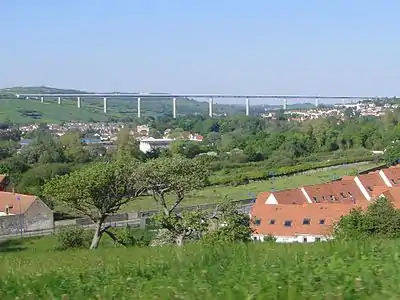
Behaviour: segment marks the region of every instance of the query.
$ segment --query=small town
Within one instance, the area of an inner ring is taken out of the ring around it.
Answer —
[[[89,300],[149,300],[272,300],[333,299],[370,300],[399,299],[400,197],[400,90],[398,20],[400,2],[336,1],[321,2],[279,1],[181,2],[173,1],[71,1],[0,1],[2,35],[0,85],[0,300]]]

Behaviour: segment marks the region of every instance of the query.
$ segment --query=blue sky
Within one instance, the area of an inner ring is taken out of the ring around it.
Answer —
[[[326,1],[320,0],[287,1],[257,0],[248,1],[222,0],[83,0],[56,1],[52,0],[0,0],[0,30],[1,34],[0,51],[0,87],[19,85],[46,85],[65,88],[74,88],[102,92],[122,91],[128,92],[225,93],[302,94],[338,95],[400,95],[400,46],[398,13],[400,9],[400,1],[337,0]]]

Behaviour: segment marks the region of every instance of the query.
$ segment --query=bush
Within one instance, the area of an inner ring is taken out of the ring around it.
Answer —
[[[154,233],[149,230],[133,228],[128,225],[123,229],[119,231],[118,235],[119,239],[122,243],[123,244],[127,246],[138,246],[140,247],[149,246],[151,242],[154,235]]]
[[[65,250],[73,248],[89,248],[91,240],[90,232],[85,231],[83,227],[79,226],[76,226],[64,226],[60,228],[56,234],[57,240],[57,244],[56,248],[59,250]]]

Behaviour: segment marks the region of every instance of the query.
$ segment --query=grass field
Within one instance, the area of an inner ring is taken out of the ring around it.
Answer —
[[[180,299],[222,299],[287,299],[291,300],[306,299],[398,299],[400,287],[400,277],[398,271],[400,260],[398,253],[400,241],[372,241],[341,243],[294,244],[290,245],[276,244],[261,244],[214,246],[189,245],[182,248],[169,247],[157,248],[102,248],[95,251],[79,250],[60,252],[53,251],[47,247],[51,238],[47,238],[27,241],[28,249],[14,252],[12,247],[0,244],[0,248],[7,252],[0,253],[0,299]]]
[[[349,175],[359,171],[365,170],[376,166],[376,164],[370,163],[354,166],[341,166],[332,170],[316,171],[311,174],[304,174],[289,176],[263,181],[252,182],[246,185],[235,186],[213,186],[197,191],[189,193],[184,202],[185,205],[211,203],[215,203],[227,200],[238,200],[252,198],[260,192],[293,188],[301,186],[321,183],[331,181],[345,175]],[[132,211],[152,209],[157,208],[152,198],[148,197],[143,197],[136,199],[121,209],[124,211]]]

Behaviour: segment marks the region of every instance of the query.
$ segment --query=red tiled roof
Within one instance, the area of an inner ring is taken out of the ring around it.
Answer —
[[[370,195],[372,196],[374,191],[377,187],[382,187],[386,186],[386,185],[379,173],[380,172],[373,172],[371,173],[359,175],[357,177],[360,181],[361,183]]]
[[[396,166],[394,166],[387,169],[382,170],[383,172],[389,180],[392,185],[395,186],[400,186],[400,167]]]
[[[292,204],[300,204],[307,203],[307,200],[304,195],[300,189],[287,189],[289,190],[285,190],[277,191],[272,193],[279,204],[283,204],[287,205]]]
[[[341,216],[348,214],[352,209],[359,206],[362,207],[366,206],[365,204],[361,205],[343,204],[332,204],[312,203],[314,204],[292,205],[268,205],[256,207],[252,212],[252,217],[254,217],[261,222],[255,228],[255,234],[259,234],[266,235],[271,234],[275,236],[291,236],[304,234],[321,235],[330,235],[332,231],[332,225],[333,225],[340,220]],[[290,221],[290,226],[287,226]]]
[[[12,214],[17,214],[24,213],[35,200],[37,199],[36,196],[20,194],[8,192],[0,192],[0,212],[5,212],[7,205],[11,209],[8,211]]]
[[[396,208],[400,208],[400,187],[391,187],[379,195],[375,196],[378,197],[382,195],[392,202]]]
[[[310,198],[311,202],[322,203],[348,203],[353,204],[355,203],[366,202],[367,200],[362,193],[354,181],[346,180],[338,181],[327,183],[309,186],[305,186],[304,189]]]

